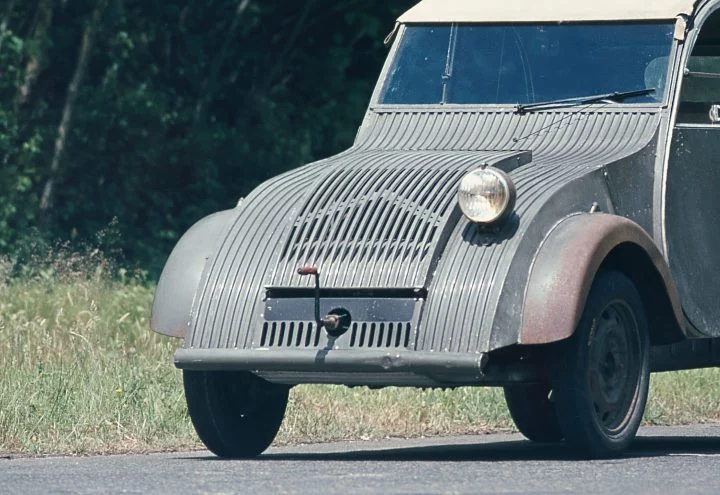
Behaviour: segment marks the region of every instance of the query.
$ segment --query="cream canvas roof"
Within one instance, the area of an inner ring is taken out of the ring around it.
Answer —
[[[681,14],[691,14],[696,0],[507,0],[423,0],[399,18],[400,23],[465,22],[548,22],[571,21],[633,20],[649,20],[672,19]]]

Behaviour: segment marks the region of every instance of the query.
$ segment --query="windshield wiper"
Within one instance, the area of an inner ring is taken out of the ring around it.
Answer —
[[[516,104],[516,113],[523,114],[535,110],[559,107],[574,106],[589,104],[606,101],[622,101],[630,98],[648,95],[655,92],[656,88],[647,88],[639,90],[617,92],[588,96],[554,100],[550,101],[526,104]]]

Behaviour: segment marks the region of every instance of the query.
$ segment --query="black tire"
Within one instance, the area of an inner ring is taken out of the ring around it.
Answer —
[[[553,375],[553,398],[559,423],[566,440],[583,458],[603,458],[616,456],[626,449],[634,439],[642,419],[648,395],[650,352],[647,319],[640,294],[630,279],[619,271],[601,271],[594,281],[581,319],[574,336],[558,345]]]
[[[197,371],[183,370],[185,394],[189,413],[197,434],[208,449],[218,456],[225,458],[250,458],[259,455],[272,443],[279,429],[283,419],[288,400],[289,387],[272,384],[248,372]]]
[[[545,384],[533,384],[504,387],[504,396],[511,416],[518,430],[528,439],[534,442],[560,442],[564,437],[557,418],[554,405],[549,398],[550,394],[550,387]]]

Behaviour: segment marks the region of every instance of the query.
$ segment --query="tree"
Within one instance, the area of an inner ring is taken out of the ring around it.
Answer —
[[[117,245],[124,253],[126,263],[158,271],[177,238],[197,219],[219,209],[229,208],[266,178],[339,151],[351,144],[387,50],[381,43],[399,13],[416,0],[339,0],[335,2],[268,0],[74,0],[70,2],[47,0],[6,0],[0,12],[0,99],[18,104],[0,107],[0,166],[0,248],[6,253],[22,249],[35,227],[43,239],[71,239],[75,242],[96,242],[96,235],[117,217]]]
[[[54,10],[54,4],[53,0],[39,0],[37,7],[37,11],[35,25],[31,38],[31,48],[25,69],[23,81],[19,87],[15,99],[15,103],[16,107],[24,105],[28,101],[33,86],[43,68],[45,51],[48,43],[48,32],[52,22]],[[10,2],[9,9],[11,9],[14,2]]]
[[[60,171],[61,162],[65,149],[68,135],[71,129],[73,114],[80,88],[86,73],[89,59],[93,46],[96,34],[102,19],[103,14],[107,6],[107,0],[98,0],[91,19],[85,28],[74,74],[68,88],[61,121],[58,127],[57,135],[48,178],[43,189],[40,203],[41,219],[45,221],[48,217],[44,214],[52,205],[55,182]]]
[[[0,22],[0,52],[2,51],[2,47],[5,40],[5,36],[7,35],[8,27],[9,22],[11,17],[14,10],[16,0],[9,0],[7,4],[1,21]]]
[[[194,119],[194,128],[203,122],[208,103],[212,100],[221,70],[230,52],[231,45],[237,33],[241,19],[250,5],[250,0],[239,0],[233,19],[228,29],[222,46],[213,59],[210,69],[209,74],[203,83],[202,89],[196,105]]]

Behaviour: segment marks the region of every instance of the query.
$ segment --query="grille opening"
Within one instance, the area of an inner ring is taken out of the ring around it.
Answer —
[[[289,325],[287,339],[287,344],[288,346],[292,346],[293,342],[293,337],[295,324],[296,323],[292,322]]]
[[[398,325],[398,330],[395,335],[395,347],[400,347],[402,336],[401,328],[401,324]]]
[[[410,256],[409,265],[388,285],[403,286],[415,286],[441,233],[441,228],[456,202],[454,194],[448,193],[465,173],[466,165],[443,170],[429,164],[409,171],[402,165],[382,166],[364,167],[359,175],[357,170],[339,170],[320,185],[314,195],[303,203],[283,248],[273,285],[282,286],[301,285],[294,270],[302,260],[314,259],[318,264],[329,263],[336,267],[337,273],[332,272],[338,286],[353,287],[368,286],[369,273],[353,271],[347,264],[360,262],[385,263],[400,263]],[[347,191],[347,195],[337,196],[336,190]]]
[[[313,326],[311,323],[297,322],[264,322],[260,338],[260,347],[311,347],[313,344],[317,346],[319,341],[319,335],[313,335]]]
[[[408,347],[410,343],[412,324],[408,322],[397,322],[395,323],[353,323],[350,333],[350,337],[349,348],[397,348]]]
[[[362,230],[365,226],[367,222],[365,221],[361,221],[359,222],[355,222],[351,231],[348,232],[348,237],[352,239],[357,239],[361,238],[362,234]],[[359,215],[358,213],[357,218],[363,219],[367,219],[369,210],[371,203],[367,202],[358,209]]]
[[[273,346],[275,341],[275,337],[277,328],[276,329],[276,324],[273,324],[271,328],[270,336],[268,344],[269,346]]]
[[[408,322],[353,322],[348,333],[347,348],[408,348],[412,337],[412,324]],[[292,321],[286,322],[274,321],[272,322],[264,322],[261,330],[259,343],[260,347],[291,348],[308,348],[319,347],[324,331],[312,322],[304,322]]]

